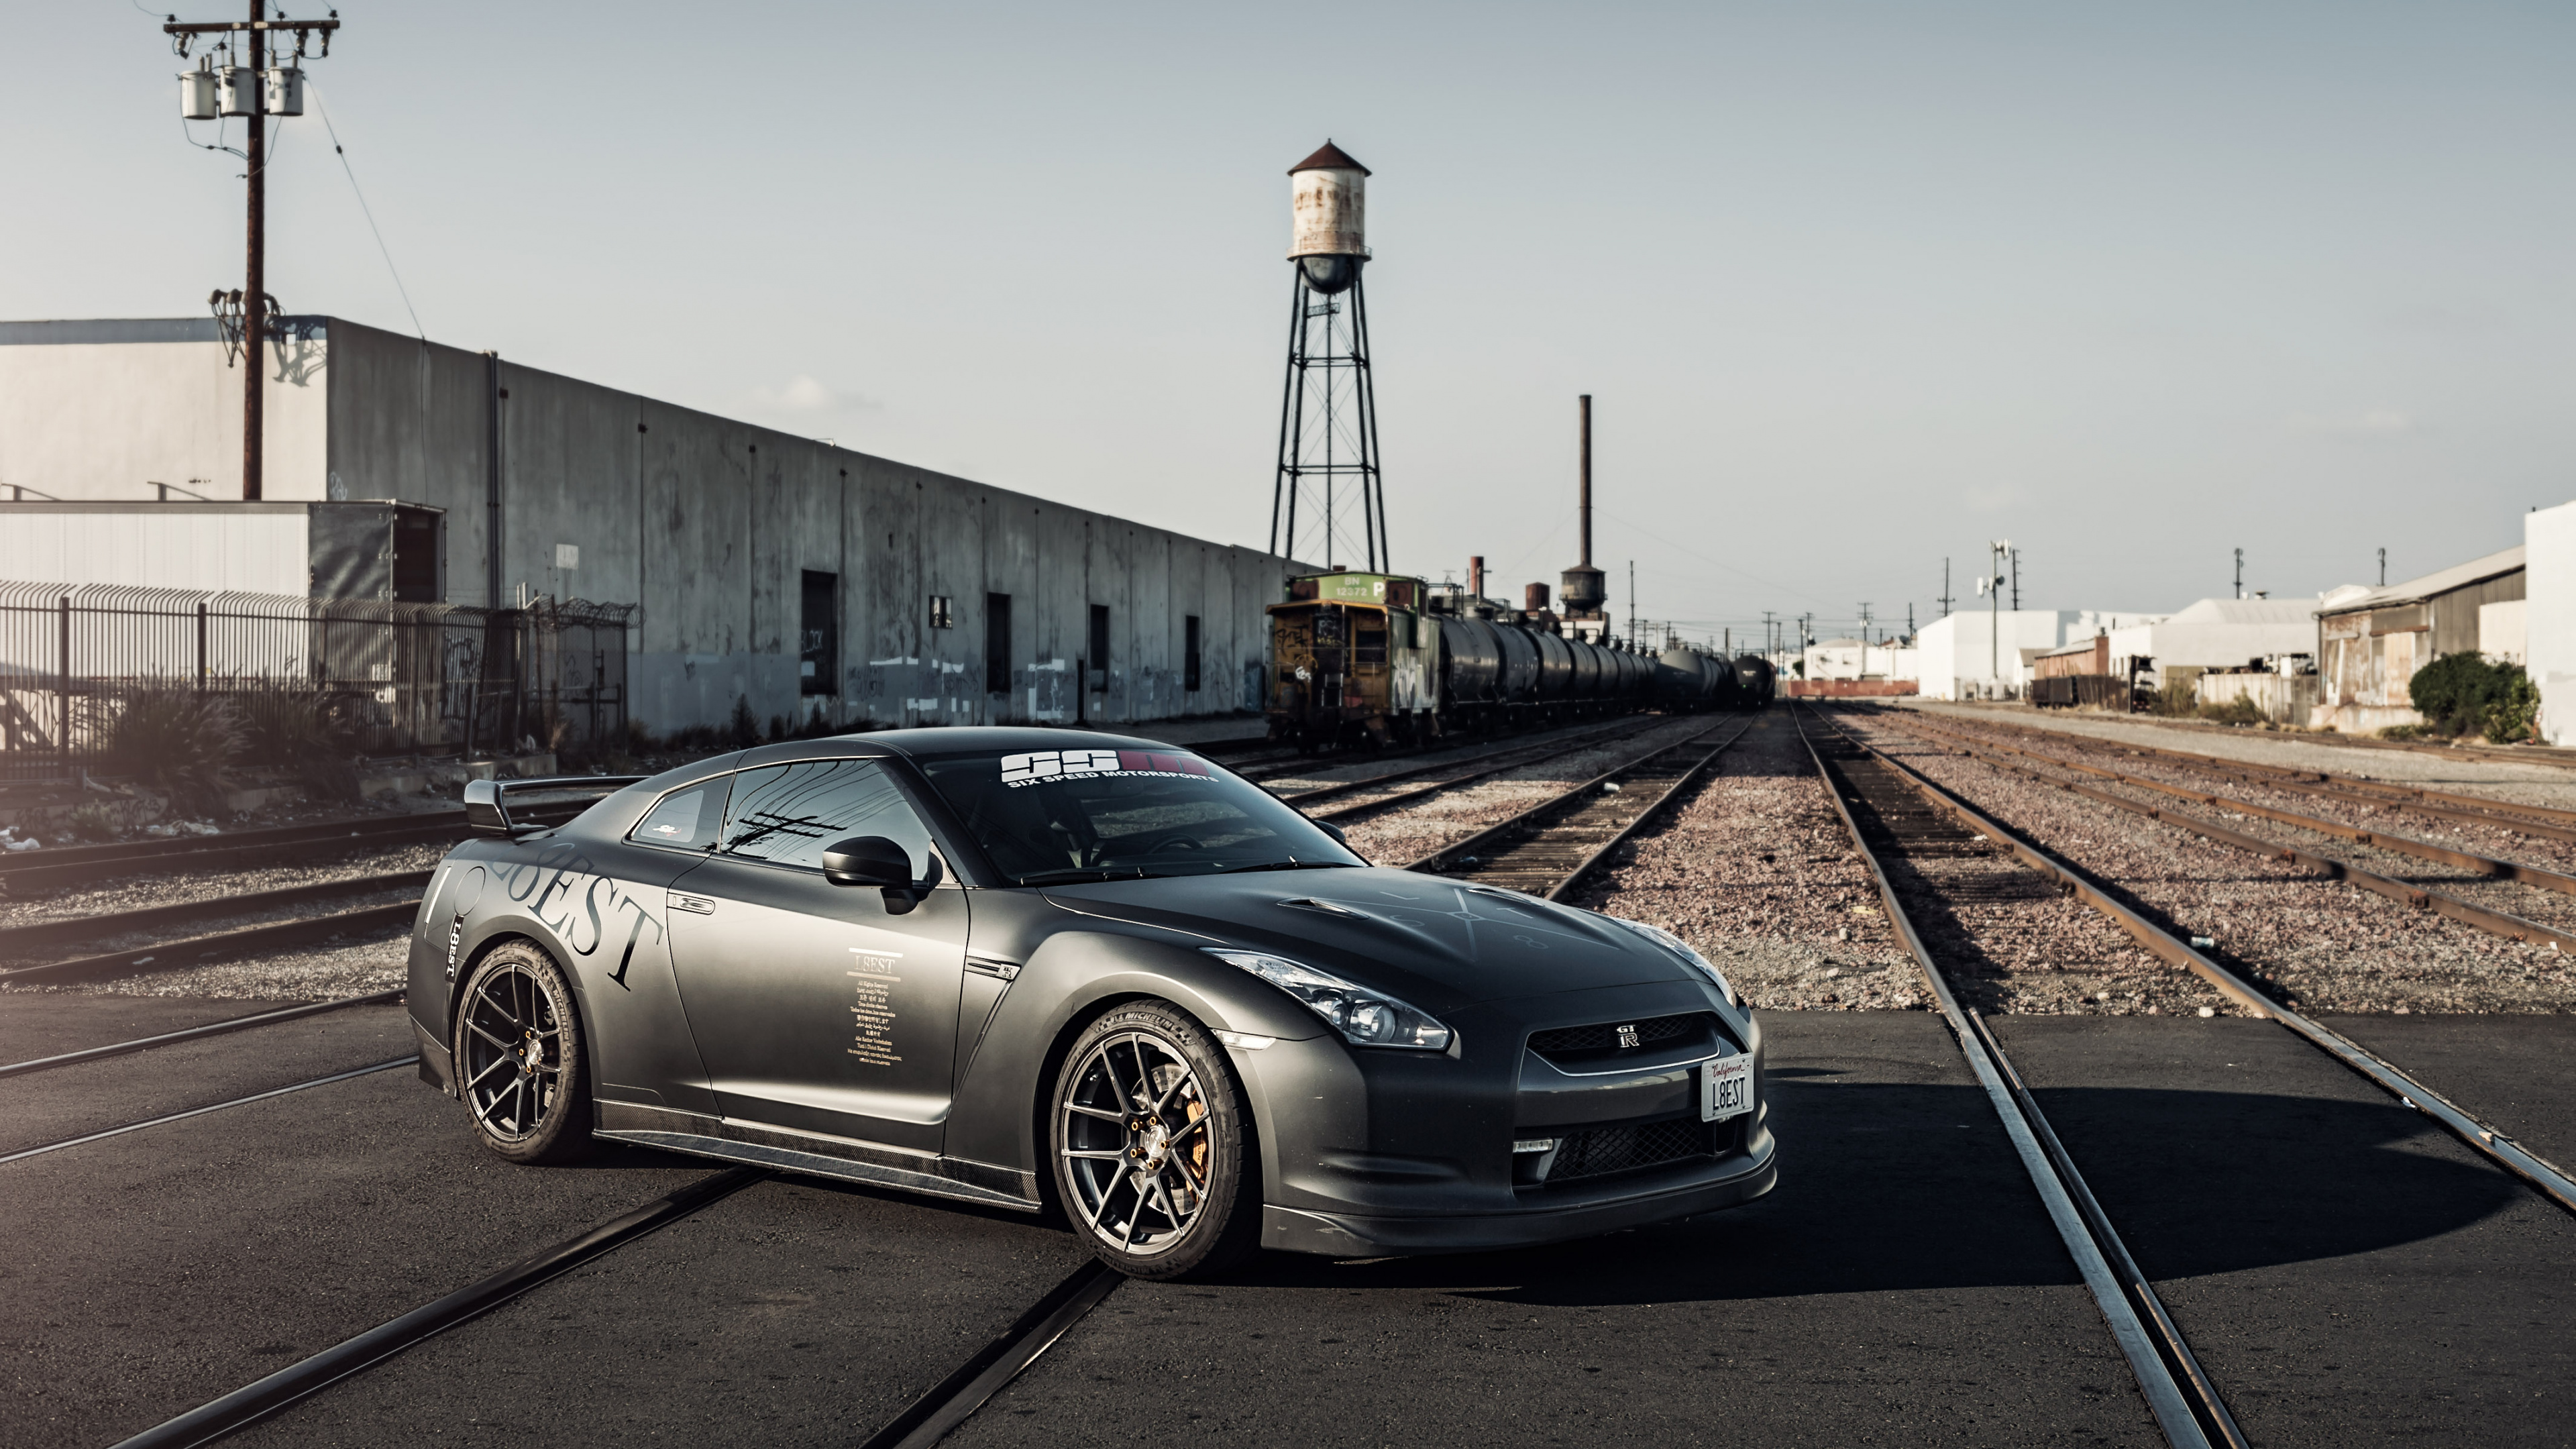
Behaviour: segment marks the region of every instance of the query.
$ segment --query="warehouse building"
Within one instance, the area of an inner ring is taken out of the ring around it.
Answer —
[[[2315,607],[2317,660],[2323,697],[2310,718],[2311,727],[2358,733],[2423,722],[2412,703],[2411,684],[2415,672],[2443,655],[2472,650],[2519,659],[2524,655],[2525,546],[2516,546],[2394,585],[2372,589],[2349,587],[2331,592]]]
[[[630,605],[627,714],[656,730],[721,722],[744,700],[756,716],[885,725],[1156,720],[1258,707],[1266,606],[1302,564],[946,475],[333,317],[288,317],[259,361],[266,379],[263,500],[238,502],[241,423],[238,365],[213,319],[0,322],[0,580],[466,604],[505,610],[536,598]]]

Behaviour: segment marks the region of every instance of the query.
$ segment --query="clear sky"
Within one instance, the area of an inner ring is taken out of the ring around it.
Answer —
[[[1259,544],[1268,525],[1288,294],[1288,167],[1329,136],[1371,167],[1369,279],[1391,530],[1399,567],[1438,577],[1486,554],[1500,592],[1572,562],[1576,393],[1596,394],[1597,550],[1623,614],[1633,558],[1639,612],[1706,630],[1807,611],[1838,633],[1866,600],[1881,621],[1932,617],[1947,556],[1963,597],[1992,537],[2019,543],[2026,606],[2166,610],[2230,588],[2230,549],[2245,549],[2247,587],[2289,594],[2404,577],[2519,542],[2525,509],[2576,498],[2576,6],[2471,3],[1275,6],[343,4],[346,32],[311,75],[431,338],[1223,541]],[[186,145],[166,41],[136,0],[16,8],[0,317],[188,316],[240,275],[239,163]],[[286,126],[271,181],[271,289],[287,308],[407,328],[407,314],[314,108]]]

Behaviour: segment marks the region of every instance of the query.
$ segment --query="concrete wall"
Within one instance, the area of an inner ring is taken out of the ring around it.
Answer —
[[[2522,665],[2526,658],[2527,599],[2484,603],[2479,607],[2478,651],[2491,660]]]
[[[150,501],[162,495],[154,484],[173,485],[173,496],[240,499],[243,389],[242,363],[228,367],[214,321],[207,319],[0,322],[0,500],[19,487],[29,497],[71,500]],[[328,496],[327,443],[329,344],[325,318],[291,318],[286,332],[264,351],[263,498],[271,500],[319,500]]]
[[[2525,519],[2526,568],[2525,625],[2526,670],[2541,692],[2539,732],[2544,744],[2576,746],[2576,502],[2528,513]]]
[[[1266,657],[1264,605],[1279,598],[1286,574],[1312,568],[690,410],[501,360],[488,380],[483,356],[333,319],[332,467],[358,496],[394,496],[447,509],[448,599],[486,602],[490,421],[500,416],[500,596],[505,605],[524,592],[642,605],[630,641],[631,715],[656,730],[724,720],[741,696],[756,714],[882,725],[1084,720],[1107,723],[1229,712],[1241,705],[1243,668]],[[807,569],[838,577],[838,691],[800,695],[801,576]],[[985,692],[986,595],[1012,597],[1009,692]],[[1089,608],[1110,607],[1109,666],[1081,691],[1073,668],[1087,657]],[[1184,619],[1202,619],[1202,688],[1183,689]],[[932,627],[931,597],[949,598],[953,627]]]

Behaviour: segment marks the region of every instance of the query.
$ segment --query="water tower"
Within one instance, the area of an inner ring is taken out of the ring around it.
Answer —
[[[1330,142],[1292,168],[1292,308],[1270,547],[1274,554],[1377,572],[1390,568],[1379,471],[1377,427],[1362,274],[1369,255],[1364,239],[1365,183],[1370,171]]]

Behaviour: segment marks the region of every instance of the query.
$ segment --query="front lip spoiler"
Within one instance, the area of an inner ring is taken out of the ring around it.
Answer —
[[[1540,1207],[1500,1213],[1397,1217],[1367,1216],[1264,1205],[1262,1247],[1344,1258],[1487,1251],[1526,1248],[1663,1223],[1742,1205],[1768,1193],[1777,1183],[1776,1140],[1766,1134],[1761,1152],[1728,1162],[1725,1174],[1635,1197],[1559,1208]]]

